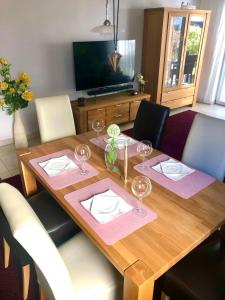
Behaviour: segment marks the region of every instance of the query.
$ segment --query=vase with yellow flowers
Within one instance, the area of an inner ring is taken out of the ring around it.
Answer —
[[[11,66],[6,59],[0,58],[0,108],[4,111],[9,115],[14,115],[13,129],[14,137],[15,144],[16,148],[24,148],[28,146],[27,138],[23,124],[20,115],[19,110],[27,107],[30,101],[32,101],[33,96],[30,87],[30,76],[26,73],[22,73],[16,78],[12,78],[10,72],[10,68]]]

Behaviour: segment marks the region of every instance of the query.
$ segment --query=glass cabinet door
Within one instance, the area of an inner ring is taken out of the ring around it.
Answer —
[[[205,16],[190,15],[189,21],[189,25],[187,31],[186,42],[185,51],[184,64],[182,78],[182,85],[186,85],[187,86],[192,85],[195,83],[195,79],[197,72],[198,62],[201,44],[202,40],[204,23],[205,21]]]
[[[164,83],[164,88],[174,88],[178,87],[179,83],[180,74],[181,66],[181,62],[183,51],[184,37],[187,19],[187,15],[176,15],[170,14],[167,44],[165,68]]]

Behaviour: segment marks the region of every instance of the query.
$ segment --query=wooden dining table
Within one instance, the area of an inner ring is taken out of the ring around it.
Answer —
[[[157,214],[157,218],[153,221],[145,225],[122,239],[111,245],[105,244],[96,233],[78,213],[72,208],[64,198],[66,194],[73,192],[98,181],[105,178],[110,178],[129,193],[131,193],[131,182],[132,178],[140,174],[132,167],[140,162],[140,158],[136,156],[129,158],[128,171],[128,181],[125,183],[123,179],[123,174],[109,173],[106,168],[104,160],[104,151],[97,146],[91,143],[90,140],[94,136],[94,132],[88,132],[80,135],[68,137],[54,141],[17,151],[24,191],[27,196],[31,195],[37,191],[37,180],[46,189],[79,226],[105,256],[124,277],[124,300],[148,300],[153,299],[154,284],[156,280],[202,242],[225,222],[225,186],[222,182],[216,181],[193,196],[185,200],[152,180],[152,193],[144,199],[144,204]],[[58,190],[53,190],[46,181],[36,170],[29,161],[35,158],[66,149],[74,150],[75,146],[81,143],[89,145],[92,154],[88,163],[99,171],[98,175]],[[158,150],[153,150],[150,158],[160,154]],[[120,161],[121,171],[124,162]]]

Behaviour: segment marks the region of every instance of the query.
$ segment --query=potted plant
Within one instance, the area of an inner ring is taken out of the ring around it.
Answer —
[[[136,76],[137,81],[139,84],[139,89],[140,93],[143,93],[144,92],[144,88],[146,84],[146,80],[144,80],[144,78],[142,74],[141,73],[137,73]]]
[[[11,64],[9,64],[7,60],[3,58],[0,58],[0,74],[1,78],[0,85],[0,108],[4,111],[9,115],[14,115],[13,129],[14,137],[15,144],[16,148],[24,148],[28,146],[25,130],[21,120],[19,110],[24,108],[28,106],[29,102],[33,99],[32,91],[30,89],[30,76],[26,73],[22,73],[16,78],[12,78],[10,71]]]

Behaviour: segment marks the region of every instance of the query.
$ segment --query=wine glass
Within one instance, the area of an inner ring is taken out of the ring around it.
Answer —
[[[142,169],[146,169],[146,165],[145,167],[143,164],[145,160],[152,152],[153,151],[152,144],[149,140],[143,140],[139,142],[137,146],[137,152],[141,158],[142,160],[142,165],[139,167]]]
[[[136,214],[142,217],[146,216],[147,212],[146,211],[140,204],[142,202],[143,198],[149,195],[151,191],[152,187],[151,182],[149,178],[145,176],[137,176],[132,180],[131,189],[133,193],[138,199],[140,201],[137,206],[133,209]]]
[[[92,121],[92,128],[96,133],[96,140],[99,141],[99,136],[100,132],[104,129],[105,125],[105,123],[103,119],[96,119]]]
[[[80,165],[80,171],[81,169],[80,175],[84,175],[88,174],[89,171],[88,170],[84,168],[84,162],[88,160],[89,159],[91,155],[91,151],[88,145],[84,144],[80,144],[75,147],[75,149],[74,154],[77,161],[79,161]]]

